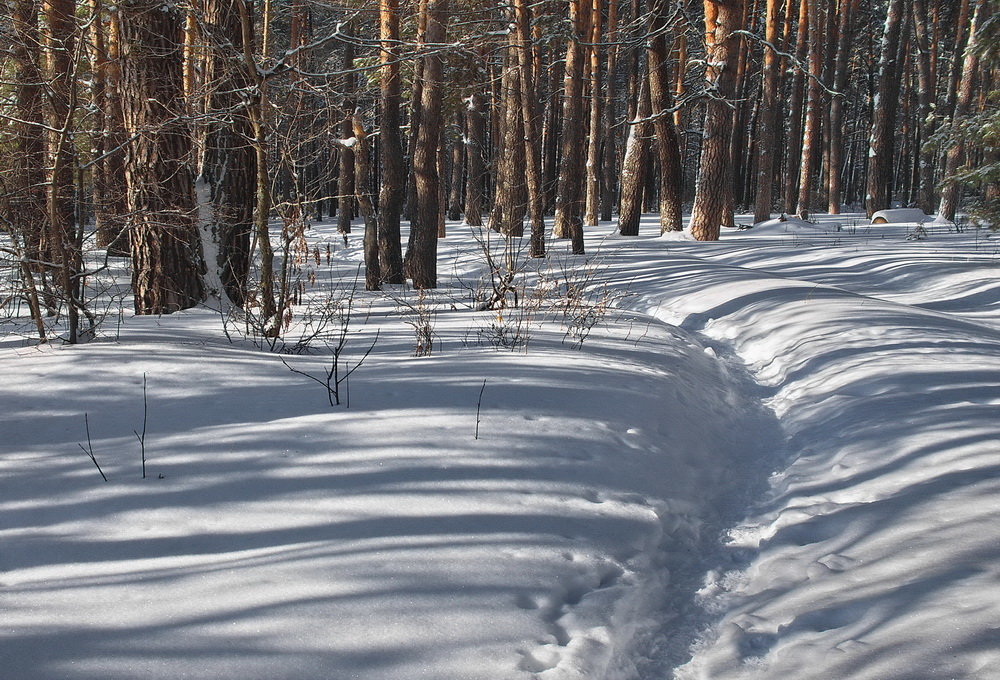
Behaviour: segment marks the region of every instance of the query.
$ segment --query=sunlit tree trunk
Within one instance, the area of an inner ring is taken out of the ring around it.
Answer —
[[[567,44],[560,153],[560,167],[556,203],[554,234],[557,238],[569,238],[572,242],[571,249],[574,254],[584,253],[583,228],[584,194],[584,145],[583,134],[586,109],[583,98],[583,80],[585,53],[582,43],[589,37],[591,5],[589,0],[568,0],[572,31]]]
[[[802,0],[808,7],[809,36],[808,59],[809,78],[807,85],[807,100],[803,134],[802,151],[799,170],[799,191],[797,205],[798,216],[804,220],[809,218],[813,179],[813,164],[820,150],[821,139],[819,129],[821,117],[820,108],[822,64],[821,57],[824,37],[821,30],[820,0]]]
[[[733,32],[742,28],[740,24],[743,14],[743,0],[704,0],[707,62],[706,73],[707,86],[716,93],[706,104],[707,108],[699,173],[691,221],[691,233],[698,241],[718,240],[721,225],[732,225],[732,171],[729,145],[733,119],[727,100],[732,97],[735,83],[735,62],[738,55],[738,37]]]
[[[589,131],[586,161],[586,191],[584,223],[591,226],[597,226],[599,222],[600,198],[600,154],[606,131],[602,129],[602,91],[603,81],[601,72],[600,45],[602,38],[602,0],[593,0],[590,45],[587,49],[590,66],[590,90]]]
[[[777,128],[781,106],[778,96],[781,79],[781,61],[776,50],[781,49],[779,45],[779,30],[783,3],[779,0],[767,0],[765,22],[765,39],[768,44],[763,49],[763,63],[762,90],[755,149],[756,177],[754,223],[769,220],[773,204],[774,172],[774,160]]]

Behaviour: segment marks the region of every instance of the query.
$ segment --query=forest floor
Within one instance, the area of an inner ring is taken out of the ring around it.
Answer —
[[[635,239],[615,236],[608,225],[587,230],[588,258],[571,257],[558,241],[547,261],[531,262],[511,253],[527,284],[516,309],[476,311],[486,256],[472,228],[452,223],[441,245],[441,290],[422,296],[399,288],[384,295],[355,291],[361,234],[344,246],[329,224],[315,224],[307,236],[318,258],[301,264],[305,293],[282,352],[270,350],[231,315],[207,307],[156,318],[109,313],[96,339],[86,344],[35,346],[7,319],[0,351],[0,677],[21,680],[229,679],[550,680],[1000,678],[1000,237],[981,231],[909,225],[870,226],[857,214],[727,232],[717,244],[660,236],[652,218]],[[332,407],[324,373],[341,338],[339,370],[358,369],[337,389],[342,405]]]

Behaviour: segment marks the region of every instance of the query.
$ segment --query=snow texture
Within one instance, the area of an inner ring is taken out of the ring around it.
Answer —
[[[920,240],[910,238],[914,225],[868,225],[862,216],[767,222],[704,245],[683,237],[660,238],[653,218],[636,238],[612,237],[609,225],[587,231],[595,284],[625,294],[580,347],[566,342],[557,321],[536,319],[529,344],[510,353],[468,341],[493,313],[468,311],[453,288],[439,293],[434,355],[414,358],[412,333],[392,299],[362,293],[347,353],[356,360],[379,331],[379,344],[350,380],[351,407],[329,408],[324,389],[283,366],[318,373],[328,359],[318,353],[282,356],[224,336],[220,314],[205,308],[158,318],[125,317],[110,337],[79,346],[33,346],[10,335],[0,338],[0,612],[0,676],[17,679],[236,678],[490,679],[835,678],[865,679],[1000,678],[1000,245],[994,237],[931,223]],[[446,281],[472,281],[483,267],[470,228],[454,224],[441,244]],[[358,234],[330,266],[350,280],[362,255]],[[137,431],[143,427],[143,379],[148,383],[147,479],[141,479]],[[317,225],[308,232],[311,243],[339,243],[334,225]],[[80,446],[91,449],[111,481],[104,483]],[[551,258],[582,267],[555,242]]]

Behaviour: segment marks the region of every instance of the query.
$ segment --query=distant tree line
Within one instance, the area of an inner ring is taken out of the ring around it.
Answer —
[[[744,210],[762,222],[776,213],[808,215],[861,205],[868,214],[898,203],[954,219],[963,194],[985,208],[998,203],[997,0],[512,0],[500,4],[471,0],[120,0],[3,0],[0,96],[0,247],[16,283],[9,296],[27,303],[43,341],[45,315],[66,314],[72,343],[93,315],[84,298],[88,248],[129,259],[135,313],[160,314],[192,307],[214,292],[257,315],[267,332],[277,333],[284,313],[297,297],[290,270],[309,253],[303,230],[316,220],[334,220],[344,235],[363,217],[367,289],[409,281],[419,290],[437,286],[437,245],[449,217],[529,239],[531,256],[543,257],[549,239],[569,239],[573,253],[583,253],[585,228],[616,218],[622,235],[637,234],[641,215],[658,212],[661,231],[680,230],[686,210],[696,239],[713,240]],[[410,222],[408,243],[401,243],[401,221]]]

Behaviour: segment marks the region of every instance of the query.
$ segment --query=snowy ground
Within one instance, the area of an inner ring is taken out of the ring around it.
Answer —
[[[609,236],[607,226],[588,232],[590,282],[616,303],[580,346],[556,313],[471,312],[461,285],[437,294],[434,354],[415,358],[413,331],[398,310],[420,304],[413,293],[395,292],[397,300],[358,295],[346,359],[356,362],[379,333],[375,349],[350,380],[350,406],[329,407],[325,388],[284,366],[319,375],[328,358],[317,354],[280,355],[224,334],[221,315],[206,308],[162,318],[129,318],[89,345],[33,347],[12,335],[0,340],[0,677],[16,679],[237,678],[489,679],[708,678],[1000,678],[1000,241],[981,232],[865,226],[860,218],[837,216],[815,227],[783,225],[727,234],[715,245],[659,237],[651,220],[635,240]],[[442,273],[468,284],[481,263],[467,229],[455,225],[442,245]],[[351,279],[360,253],[354,243],[333,253],[332,267]],[[531,333],[526,347],[497,351],[490,340],[519,330]],[[138,431],[143,430],[143,377],[147,382],[146,479],[142,479]],[[564,245],[557,244],[549,274],[558,286]],[[105,484],[87,455],[86,413],[92,450],[110,481]],[[312,238],[333,241],[327,226],[317,225]]]

